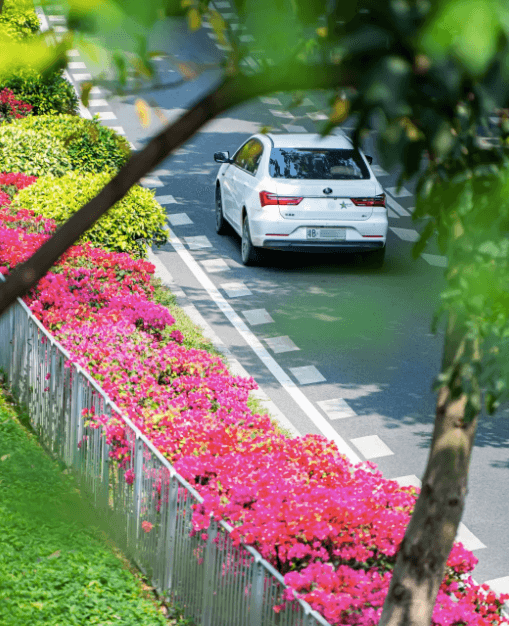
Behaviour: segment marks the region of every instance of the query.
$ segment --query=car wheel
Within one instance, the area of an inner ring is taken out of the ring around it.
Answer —
[[[241,245],[241,251],[242,263],[247,266],[255,265],[260,261],[261,255],[260,250],[253,246],[251,239],[248,218],[246,214],[243,221]]]
[[[379,269],[384,265],[386,246],[371,252],[365,253],[364,259],[366,266],[375,269]]]
[[[216,189],[215,215],[216,228],[216,232],[221,235],[226,234],[228,229],[228,225],[224,217],[222,205],[222,200],[221,191],[219,186],[217,186]]]

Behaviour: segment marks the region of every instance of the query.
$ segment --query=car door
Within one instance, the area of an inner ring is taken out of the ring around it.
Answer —
[[[263,145],[257,138],[252,138],[243,145],[234,157],[231,179],[232,183],[232,203],[230,220],[238,232],[241,233],[242,226],[241,221],[243,207],[249,205],[249,198],[253,191],[256,184],[256,174],[261,157],[263,153]]]

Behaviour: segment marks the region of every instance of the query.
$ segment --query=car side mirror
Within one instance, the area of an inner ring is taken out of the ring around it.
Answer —
[[[219,163],[229,163],[231,162],[228,151],[224,151],[222,152],[218,152],[214,153],[214,160]]]
[[[367,160],[370,165],[373,163],[373,157],[368,155],[365,155],[366,160]]]

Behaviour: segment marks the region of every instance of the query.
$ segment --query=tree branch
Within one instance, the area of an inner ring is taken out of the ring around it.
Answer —
[[[277,91],[284,91],[300,89],[325,89],[355,85],[357,73],[347,67],[338,65],[322,67],[293,63],[291,67],[273,67],[254,76],[238,76],[227,78],[214,90],[210,92],[174,123],[155,136],[141,152],[136,153],[98,195],[80,209],[66,222],[25,262],[17,267],[0,286],[0,315],[18,298],[22,296],[40,280],[66,250],[110,208],[123,197],[136,182],[162,162],[171,152],[180,146],[207,122],[219,114],[256,96]]]

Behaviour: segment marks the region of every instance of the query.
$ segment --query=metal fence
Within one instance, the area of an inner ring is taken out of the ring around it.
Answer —
[[[72,363],[70,355],[50,335],[19,298],[0,319],[0,365],[19,401],[27,407],[32,425],[46,449],[71,469],[99,512],[108,522],[108,528],[116,542],[139,567],[162,596],[182,607],[186,615],[198,624],[211,626],[328,626],[328,622],[301,600],[294,600],[278,613],[273,607],[281,603],[285,586],[282,576],[250,546],[233,546],[228,523],[212,521],[204,539],[201,532],[190,537],[193,506],[204,500],[175,470],[128,418],[124,416],[98,385],[83,369]],[[92,408],[97,415],[116,416],[124,426],[131,452],[128,466],[122,469],[110,461],[109,450],[102,428],[92,428],[83,416],[83,410]],[[131,485],[124,475],[128,470],[135,475]]]

